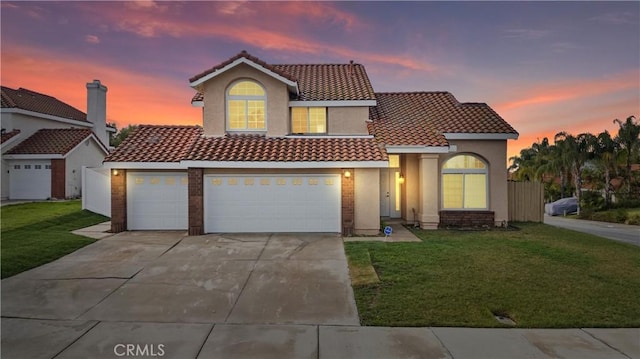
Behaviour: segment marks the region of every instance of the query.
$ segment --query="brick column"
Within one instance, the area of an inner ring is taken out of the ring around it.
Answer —
[[[439,224],[439,193],[440,189],[438,160],[439,156],[436,154],[421,154],[419,161],[419,217],[420,227],[424,229],[437,229]]]
[[[355,203],[354,195],[355,189],[354,182],[355,176],[355,172],[353,168],[346,169],[343,169],[341,182],[342,222],[342,235],[351,235],[353,231],[355,212],[354,213]],[[350,177],[346,177],[346,172],[350,172]]]
[[[51,199],[66,199],[66,159],[51,159]]]
[[[200,235],[204,234],[204,213],[203,190],[203,174],[204,172],[202,168],[188,168],[188,224],[189,226],[188,231],[189,235]]]
[[[120,169],[116,170],[111,170],[111,232],[116,233],[128,230],[127,229],[127,199],[126,170]]]

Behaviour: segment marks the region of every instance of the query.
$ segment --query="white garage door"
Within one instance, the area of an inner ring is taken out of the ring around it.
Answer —
[[[337,175],[206,175],[204,181],[205,205],[205,229],[206,233],[227,232],[340,232],[341,204],[341,177]]]
[[[31,161],[11,161],[10,168],[9,198],[17,200],[22,199],[43,200],[51,197],[51,169],[49,160],[35,160]]]
[[[186,173],[134,173],[127,173],[127,218],[129,230],[186,230],[188,226],[188,179]]]

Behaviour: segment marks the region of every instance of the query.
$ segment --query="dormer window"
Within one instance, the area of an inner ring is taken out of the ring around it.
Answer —
[[[226,94],[227,110],[227,130],[232,131],[261,131],[266,130],[266,93],[263,87],[255,81],[247,80],[242,80],[234,83],[230,86]]]
[[[327,107],[291,107],[291,122],[292,133],[299,134],[323,134],[327,132]]]

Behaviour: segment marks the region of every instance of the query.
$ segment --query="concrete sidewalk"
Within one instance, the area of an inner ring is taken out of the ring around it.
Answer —
[[[2,358],[117,358],[130,349],[139,354],[145,352],[147,357],[177,358],[181,359],[218,357],[223,358],[452,358],[460,359],[473,358],[554,358],[597,359],[604,358],[619,359],[640,358],[640,329],[488,329],[466,328],[399,328],[319,325],[291,325],[133,322],[120,322],[71,320],[67,321],[2,318]]]

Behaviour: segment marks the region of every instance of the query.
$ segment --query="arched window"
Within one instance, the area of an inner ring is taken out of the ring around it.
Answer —
[[[484,161],[473,155],[464,154],[455,156],[445,162],[442,169],[442,209],[474,209],[479,210],[488,208],[488,168]]]
[[[228,90],[226,95],[227,109],[227,129],[231,131],[241,131],[246,130],[250,131],[254,130],[259,131],[266,129],[266,94],[264,88],[256,82],[248,80],[241,80],[233,84]]]

